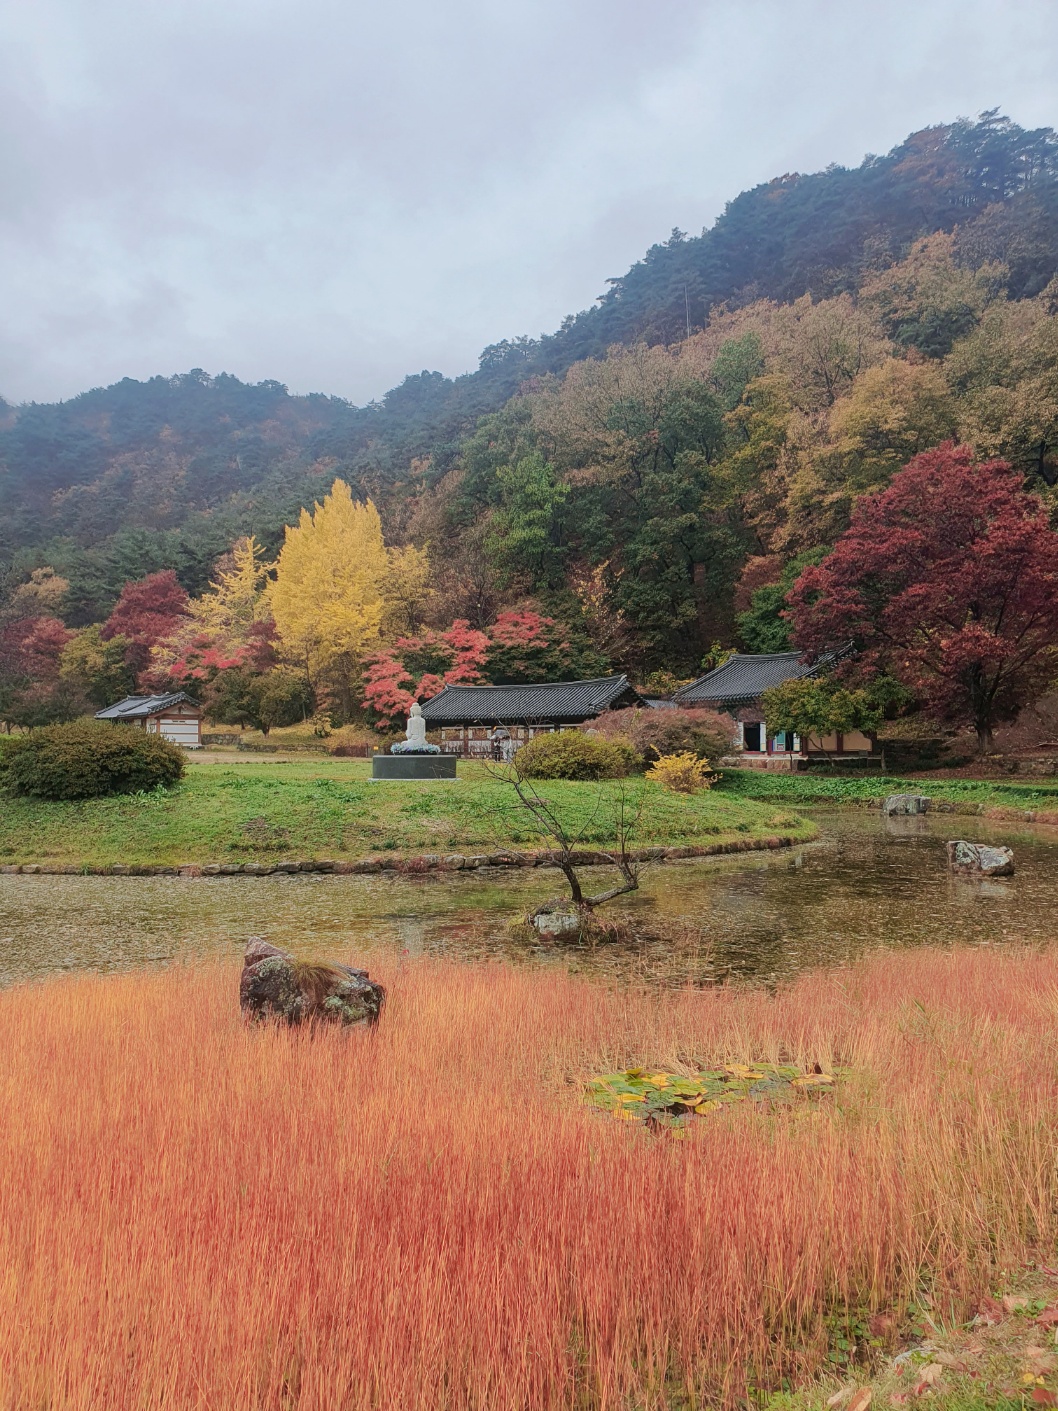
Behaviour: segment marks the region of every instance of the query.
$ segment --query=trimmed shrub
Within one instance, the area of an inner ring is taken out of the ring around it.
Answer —
[[[638,752],[643,764],[648,765],[662,756],[690,751],[700,758],[716,758],[732,751],[736,727],[732,717],[709,709],[658,709],[634,707],[605,713],[585,727],[607,738],[620,737],[630,742]]]
[[[5,739],[0,750],[0,782],[10,794],[52,800],[74,800],[141,791],[174,784],[184,774],[185,758],[181,749],[157,735],[149,734],[135,726],[93,721],[81,721],[45,727],[23,736]]]
[[[710,788],[720,777],[711,772],[707,758],[699,758],[692,750],[660,756],[647,772],[647,778],[660,783],[670,791],[691,794]]]
[[[623,777],[638,767],[639,759],[637,751],[627,740],[591,735],[576,729],[567,729],[536,736],[516,753],[516,761],[521,772],[531,778],[583,780]]]

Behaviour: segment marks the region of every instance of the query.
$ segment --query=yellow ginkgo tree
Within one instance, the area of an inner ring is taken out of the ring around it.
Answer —
[[[363,656],[379,646],[386,607],[385,590],[390,564],[379,515],[372,501],[356,502],[346,482],[336,478],[329,494],[311,510],[303,509],[297,526],[288,526],[268,597],[283,657],[305,670],[318,698],[347,716],[353,705],[355,682]]]

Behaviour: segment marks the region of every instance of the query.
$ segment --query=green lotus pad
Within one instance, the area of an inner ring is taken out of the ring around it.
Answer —
[[[756,1065],[732,1064],[688,1076],[661,1071],[636,1068],[595,1078],[587,1086],[588,1101],[623,1120],[684,1125],[693,1117],[705,1117],[729,1105],[749,1101],[773,1105],[809,1101],[833,1092],[837,1077],[819,1070],[807,1073],[794,1066],[761,1063]]]

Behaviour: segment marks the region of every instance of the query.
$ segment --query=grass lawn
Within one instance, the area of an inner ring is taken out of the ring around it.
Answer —
[[[0,860],[11,863],[50,862],[87,865],[275,861],[285,858],[359,858],[381,853],[474,852],[502,846],[547,846],[508,789],[475,763],[461,763],[458,782],[372,783],[367,761],[321,758],[290,762],[233,760],[231,764],[190,764],[185,780],[172,791],[72,803],[5,800],[0,817]],[[806,840],[814,835],[813,825],[784,808],[724,790],[686,797],[634,778],[623,782],[630,798],[645,803],[635,845],[690,845],[783,834]],[[613,841],[612,801],[618,785],[556,782],[542,789],[568,819],[587,824],[582,842],[596,846]]]
[[[725,797],[779,804],[796,805],[850,803],[864,805],[881,800],[893,793],[916,793],[954,804],[957,811],[971,813],[990,808],[1010,808],[1054,813],[1054,821],[1058,822],[1058,784],[1042,781],[1019,783],[996,780],[969,780],[962,778],[910,779],[885,776],[833,776],[822,773],[787,773],[740,769],[725,773],[721,792]]]

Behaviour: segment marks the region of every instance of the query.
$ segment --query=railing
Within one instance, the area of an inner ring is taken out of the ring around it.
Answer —
[[[500,742],[474,740],[464,741],[442,741],[440,747],[442,754],[455,755],[462,758],[486,759],[500,761],[504,758]]]

